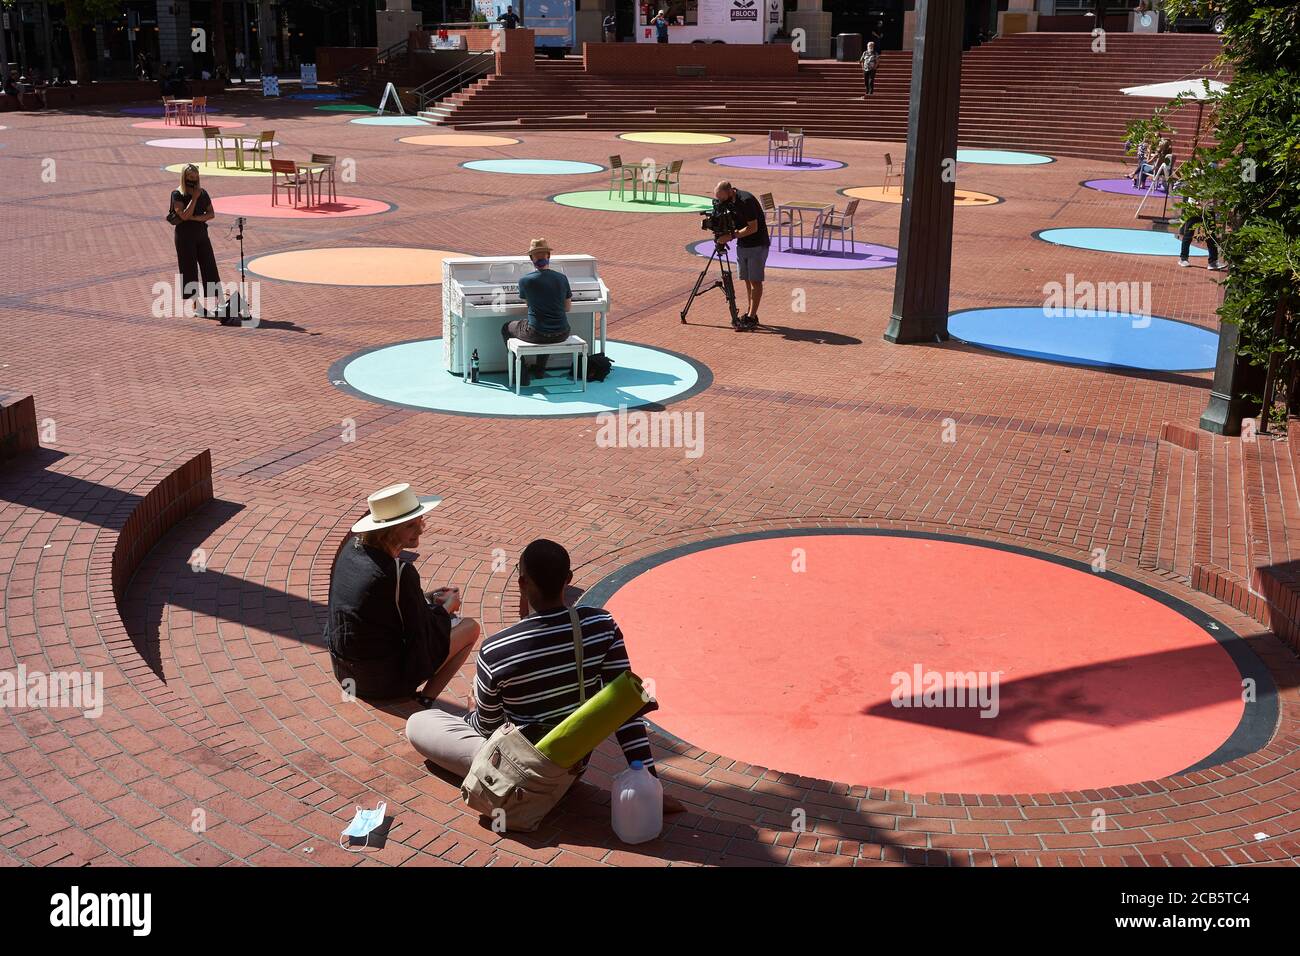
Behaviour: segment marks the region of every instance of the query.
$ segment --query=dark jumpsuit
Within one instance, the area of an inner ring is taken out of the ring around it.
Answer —
[[[190,220],[176,223],[174,237],[177,256],[178,270],[182,278],[182,293],[185,299],[193,298],[195,290],[191,284],[198,282],[201,273],[205,291],[216,295],[220,280],[214,253],[208,234],[207,223]],[[200,195],[194,209],[194,215],[202,215],[212,210],[211,200],[205,189],[200,189]],[[178,201],[183,207],[188,205],[188,200],[180,190],[174,190],[171,198],[173,210]]]

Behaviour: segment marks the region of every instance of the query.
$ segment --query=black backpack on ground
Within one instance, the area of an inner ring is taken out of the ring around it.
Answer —
[[[587,368],[587,381],[602,381],[608,376],[612,369],[613,362],[604,352],[592,354],[589,358]]]

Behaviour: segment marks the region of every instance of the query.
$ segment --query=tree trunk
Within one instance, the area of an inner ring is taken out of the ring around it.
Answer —
[[[85,47],[82,26],[69,23],[68,28],[69,41],[73,60],[75,77],[78,85],[88,84],[92,80],[90,64]]]
[[[214,76],[221,75],[229,76],[229,64],[227,56],[224,16],[225,12],[225,0],[211,0],[211,19],[210,28],[213,35],[212,40],[213,70]]]

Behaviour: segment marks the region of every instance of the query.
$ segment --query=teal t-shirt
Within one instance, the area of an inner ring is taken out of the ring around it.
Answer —
[[[519,280],[519,293],[528,306],[528,324],[543,334],[568,333],[569,327],[564,306],[565,300],[571,297],[570,283],[564,273],[542,268],[524,276]]]

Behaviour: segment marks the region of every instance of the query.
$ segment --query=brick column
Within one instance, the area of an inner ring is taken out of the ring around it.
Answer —
[[[512,30],[501,30],[502,44],[495,54],[495,71],[497,75],[519,75],[535,73],[535,35],[532,29],[519,28]]]

